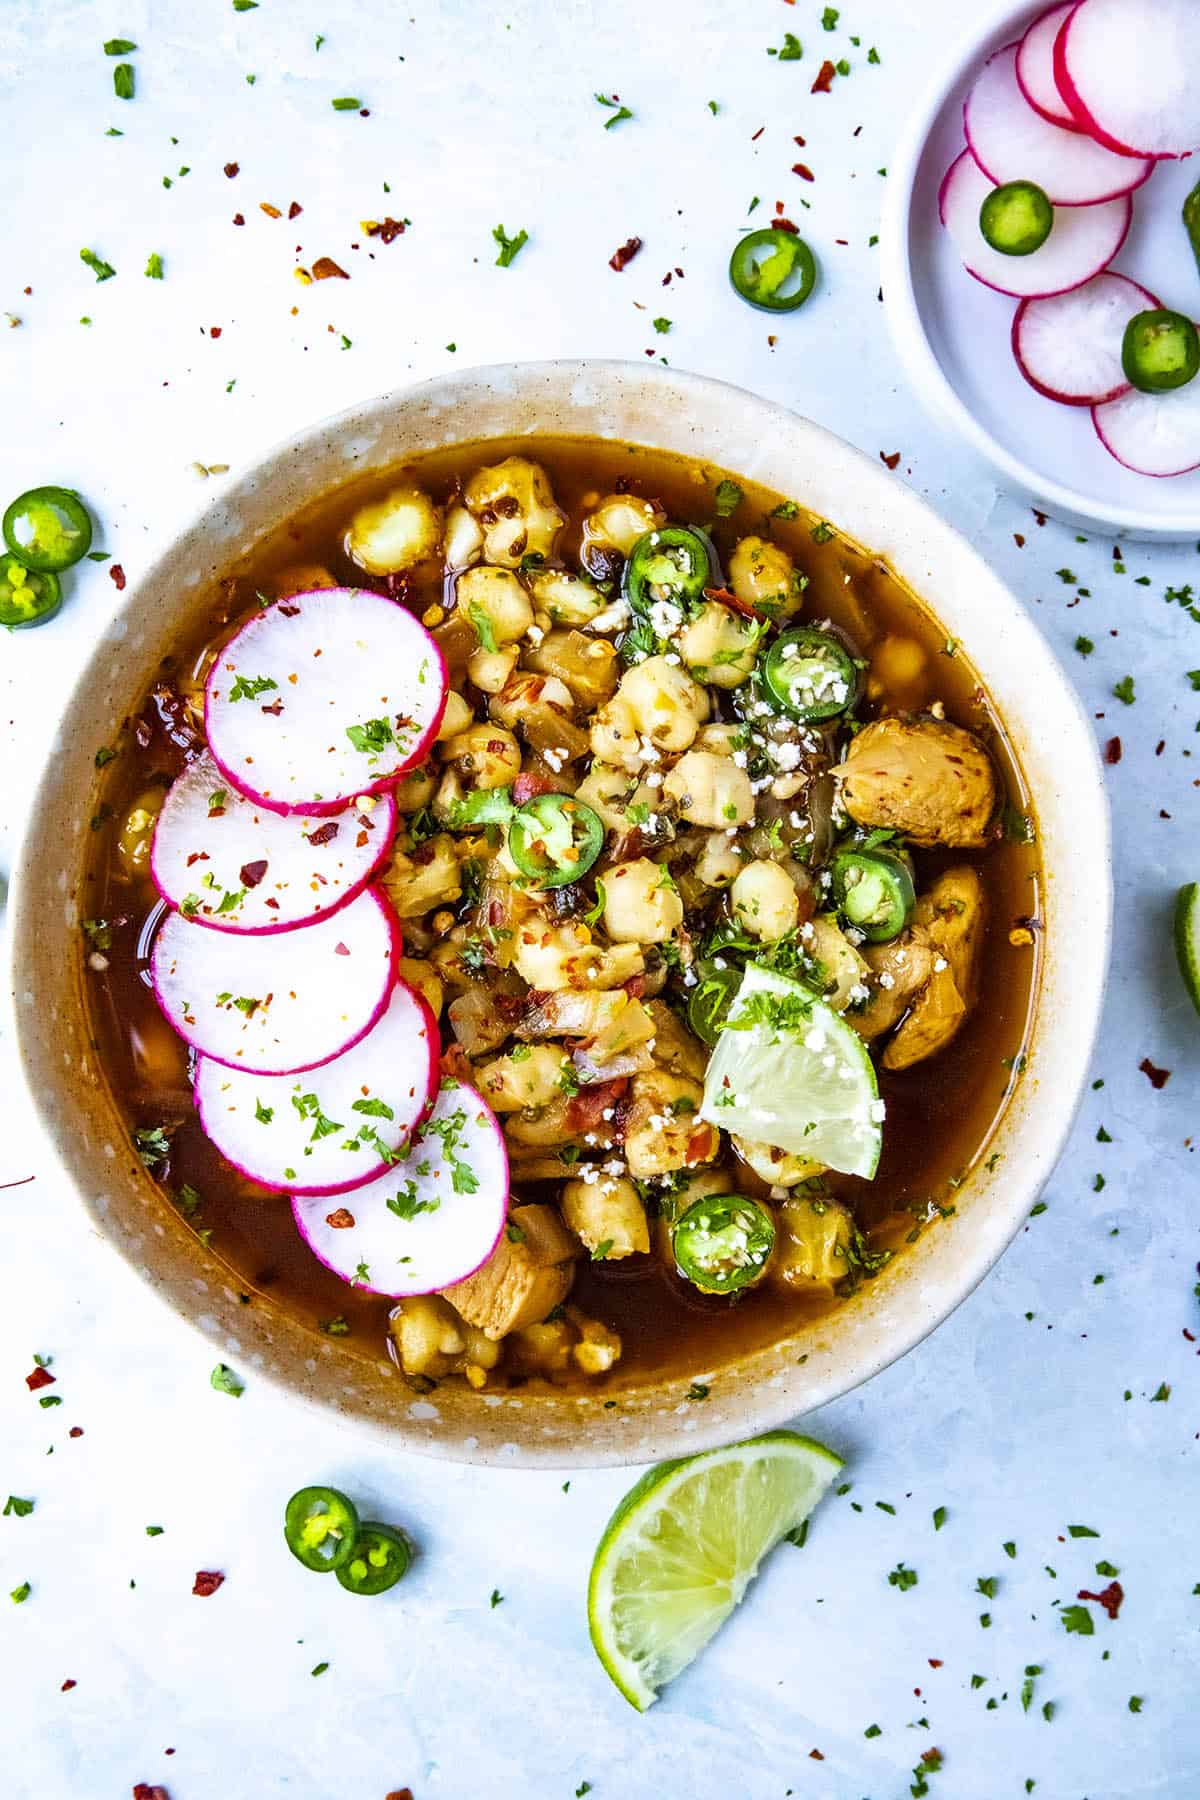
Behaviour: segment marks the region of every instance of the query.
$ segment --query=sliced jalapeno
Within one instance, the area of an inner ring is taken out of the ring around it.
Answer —
[[[58,486],[43,486],[26,491],[10,504],[4,514],[1,528],[6,547],[27,567],[41,573],[61,572],[81,560],[90,547],[92,539],[92,519],[77,494]]]
[[[701,962],[697,971],[699,978],[689,997],[687,1013],[689,1028],[703,1043],[712,1046],[717,1042],[721,1027],[742,980],[742,969],[729,965],[719,969],[711,960]]]
[[[898,856],[888,851],[847,848],[836,853],[831,864],[832,891],[836,906],[848,923],[856,928],[869,942],[885,942],[897,937],[909,921],[915,898],[912,876],[907,864]]]
[[[625,597],[634,613],[644,617],[655,603],[666,602],[682,608],[701,598],[705,587],[712,585],[713,571],[711,547],[704,535],[687,526],[666,526],[647,533],[635,543],[626,564],[624,582]]]
[[[516,810],[509,825],[508,850],[521,873],[543,887],[558,887],[579,879],[595,862],[604,844],[604,824],[590,807],[567,794],[547,794],[537,796]]]
[[[703,1197],[688,1207],[672,1225],[672,1244],[678,1272],[705,1294],[726,1295],[751,1285],[763,1277],[774,1246],[775,1226],[771,1215],[756,1201],[733,1193]]]
[[[1170,391],[1191,381],[1200,369],[1200,336],[1194,323],[1184,315],[1165,309],[1144,311],[1134,316],[1126,326],[1122,346],[1122,365],[1125,376],[1137,390],[1150,393]]]
[[[992,189],[982,202],[979,221],[981,234],[990,247],[1005,255],[1022,256],[1032,254],[1046,242],[1054,223],[1054,209],[1044,190],[1032,182],[1018,179]]]
[[[336,1567],[337,1580],[349,1593],[367,1596],[379,1594],[394,1586],[405,1574],[411,1559],[410,1546],[402,1534],[387,1525],[371,1521],[360,1525],[349,1556]]]
[[[38,572],[29,568],[14,556],[4,556],[0,561],[0,624],[10,630],[34,626],[43,623],[56,614],[60,608],[62,599],[61,586],[57,575],[51,571]]]
[[[309,1486],[297,1491],[288,1502],[285,1512],[284,1536],[290,1550],[305,1567],[316,1572],[339,1571],[350,1559],[360,1531],[358,1514],[352,1502],[337,1489],[323,1486]]]
[[[817,268],[815,257],[806,242],[797,235],[776,227],[753,231],[740,239],[731,256],[729,267],[730,281],[739,296],[758,309],[775,312],[796,310],[807,300],[816,282]]]
[[[838,638],[817,628],[801,627],[782,633],[771,646],[764,663],[764,679],[770,694],[783,710],[798,721],[814,723],[828,720],[850,709],[858,698],[859,673],[849,651]]]

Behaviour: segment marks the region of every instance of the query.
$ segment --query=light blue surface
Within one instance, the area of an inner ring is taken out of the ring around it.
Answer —
[[[925,420],[898,377],[883,328],[872,248],[888,152],[927,63],[962,11],[948,0],[844,5],[844,29],[823,33],[817,5],[691,3],[397,7],[273,0],[240,15],[227,2],[7,3],[0,20],[7,173],[3,307],[23,322],[0,333],[3,495],[51,479],[85,491],[130,579],[221,479],[195,476],[192,462],[243,468],[276,438],[357,398],[458,363],[559,355],[666,356],[805,410],[872,453],[902,452],[898,471],[975,540],[1030,605],[1122,759],[1108,771],[1117,846],[1116,958],[1092,1091],[1040,1214],[959,1313],[898,1367],[804,1424],[845,1456],[851,1492],[824,1505],[803,1551],[783,1547],[740,1616],[648,1717],[633,1715],[591,1658],[582,1608],[589,1555],[625,1474],[524,1475],[452,1468],[399,1455],[252,1382],[238,1401],[209,1389],[213,1351],[168,1315],[94,1237],[17,1106],[0,1131],[0,1181],[37,1180],[4,1192],[6,1281],[0,1315],[0,1490],[37,1499],[32,1516],[0,1518],[0,1640],[6,1800],[125,1796],[136,1781],[163,1782],[174,1800],[376,1800],[408,1784],[417,1800],[566,1800],[588,1781],[597,1799],[904,1800],[920,1753],[936,1745],[946,1760],[928,1787],[945,1800],[1058,1800],[1191,1799],[1199,1790],[1196,1408],[1197,1112],[1200,1031],[1172,968],[1167,913],[1176,886],[1200,875],[1197,811],[1200,628],[1162,591],[1200,578],[1196,549],[1128,549],[1125,575],[1112,574],[1112,544],[1036,521]],[[86,563],[56,624],[0,643],[5,868],[30,771],[52,736],[57,701],[114,604],[107,568]],[[283,1499],[312,1478],[332,1479],[412,1530],[422,1553],[402,1589],[368,1605],[302,1575],[278,1538]],[[763,223],[779,197],[820,250],[824,285],[801,316],[776,322],[742,307],[724,284],[726,255],[755,193]],[[1104,1585],[1096,1559],[1118,1565],[1126,1603],[1089,1638],[1066,1635],[1052,1603]],[[115,101],[103,39],[135,38],[138,99]],[[348,267],[353,279],[303,289],[290,273],[296,245]],[[42,1411],[23,1385],[34,1351],[53,1355],[61,1406]],[[390,211],[413,225],[369,262],[358,221]],[[496,221],[531,238],[511,270],[493,267]],[[828,97],[808,93],[825,52],[855,65]],[[594,90],[617,91],[637,117],[608,132]],[[634,232],[646,248],[622,276],[606,260]],[[119,273],[99,286],[77,258],[85,244]],[[801,63],[766,57],[788,29],[805,44]],[[228,1576],[209,1601],[189,1592],[200,1567]],[[1018,1700],[1026,1665],[1042,1667],[1028,1714]],[[372,117],[332,111],[338,95],[361,95]],[[886,1582],[901,1559],[920,1576],[908,1592]],[[1143,1057],[1172,1072],[1161,1092],[1138,1069]],[[1137,681],[1131,708],[1110,693],[1127,672]],[[151,250],[165,259],[161,284],[141,277]]]

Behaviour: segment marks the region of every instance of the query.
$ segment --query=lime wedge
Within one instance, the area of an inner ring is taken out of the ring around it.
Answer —
[[[692,1662],[741,1600],[765,1555],[787,1534],[803,1525],[843,1465],[839,1457],[813,1440],[782,1429],[725,1448],[661,1464],[644,1475],[620,1503],[606,1527],[592,1565],[588,1595],[589,1628],[593,1646],[613,1682],[637,1711],[647,1710],[663,1687]]]
[[[1174,926],[1175,946],[1182,978],[1194,1007],[1200,1014],[1200,883],[1193,882],[1181,888],[1176,899]]]
[[[875,1175],[881,1149],[883,1104],[880,1100],[875,1070],[863,1041],[846,1021],[805,985],[751,963],[731,1006],[708,1066],[700,1114],[705,1120],[731,1133],[768,1144],[837,1170],[870,1179]]]

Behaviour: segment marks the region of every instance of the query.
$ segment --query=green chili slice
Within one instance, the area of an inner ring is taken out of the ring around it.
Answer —
[[[699,978],[689,997],[687,1013],[689,1028],[702,1042],[711,1046],[716,1044],[720,1029],[742,980],[742,969],[729,965],[719,968],[713,960],[701,961],[697,972]]]
[[[317,1572],[339,1571],[351,1559],[361,1527],[353,1502],[337,1489],[323,1486],[309,1486],[297,1491],[286,1504],[284,1528],[285,1539],[294,1556],[308,1569]]]
[[[672,1225],[672,1244],[678,1272],[704,1294],[729,1295],[757,1282],[765,1272],[775,1241],[775,1225],[769,1212],[757,1202],[745,1196],[726,1194],[703,1197],[688,1207]]]
[[[604,824],[590,807],[568,794],[541,794],[517,809],[509,824],[508,849],[520,872],[543,887],[558,887],[579,879],[596,862],[604,843]]]
[[[14,556],[0,556],[0,625],[10,630],[31,627],[44,623],[59,611],[62,599],[61,585],[58,576],[51,571],[39,572],[31,569]]]
[[[832,891],[836,906],[848,924],[856,928],[869,942],[886,942],[898,936],[910,918],[915,899],[912,875],[906,863],[898,856],[887,851],[847,848],[836,853],[831,864]]]
[[[635,614],[645,616],[655,603],[665,602],[678,607],[685,607],[701,598],[706,587],[713,584],[713,572],[710,546],[704,535],[688,526],[666,526],[647,533],[636,542],[627,560],[624,578],[624,595]]]
[[[803,722],[823,722],[849,710],[857,701],[860,676],[848,649],[835,637],[814,627],[799,627],[781,634],[772,645],[765,660],[764,677],[769,693],[781,708],[792,717]]]
[[[360,1525],[349,1556],[336,1567],[337,1580],[349,1593],[367,1596],[383,1593],[396,1584],[407,1571],[411,1558],[410,1546],[403,1535],[385,1524],[371,1521]]]
[[[774,312],[795,311],[808,299],[816,282],[817,266],[813,253],[805,241],[796,234],[771,226],[752,232],[742,238],[734,248],[729,265],[730,282],[739,296],[758,309]]]
[[[1199,270],[1200,268],[1200,182],[1187,195],[1182,208],[1182,220]]]
[[[1054,223],[1054,209],[1044,190],[1028,180],[1017,180],[994,188],[983,200],[980,211],[980,229],[986,243],[1001,254],[1019,256],[1031,255],[1047,241]]]
[[[1122,346],[1122,366],[1126,377],[1138,391],[1150,393],[1171,391],[1190,382],[1200,369],[1200,337],[1194,323],[1184,315],[1165,309],[1142,311],[1133,317],[1126,326]]]
[[[3,515],[2,534],[8,550],[29,568],[41,573],[62,572],[82,559],[92,543],[92,524],[90,516],[77,494],[58,486],[43,486],[26,491],[12,502]]]

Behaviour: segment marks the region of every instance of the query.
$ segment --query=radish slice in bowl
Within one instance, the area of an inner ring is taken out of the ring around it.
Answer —
[[[503,1229],[509,1196],[508,1165],[503,1136],[495,1116],[474,1089],[446,1079],[426,1122],[416,1131],[388,1173],[331,1203],[329,1197],[296,1197],[292,1209],[300,1233],[317,1258],[341,1278],[362,1290],[398,1298],[437,1291],[473,1274],[492,1253]]]
[[[1125,276],[1106,270],[1081,286],[1060,295],[1023,300],[1012,318],[1012,347],[1019,369],[1031,386],[1050,399],[1068,405],[1098,405],[1127,391],[1130,385],[1122,370],[1122,341],[1128,321],[1142,311],[1160,306],[1155,296]]]
[[[205,716],[209,750],[225,777],[249,798],[279,813],[338,811],[359,795],[380,791],[422,758],[435,736],[444,710],[447,686],[444,662],[435,642],[408,609],[371,589],[322,589],[289,596],[255,617],[225,646],[215,661],[206,685]]]
[[[1054,75],[1054,45],[1060,29],[1077,4],[1077,0],[1063,0],[1063,3],[1052,6],[1030,25],[1017,49],[1014,71],[1020,90],[1031,107],[1044,118],[1064,129],[1074,131],[1079,129],[1071,111],[1058,91]]]
[[[389,904],[377,890],[368,888],[342,911],[301,931],[263,936],[212,931],[173,912],[167,915],[150,953],[152,981],[160,1008],[179,1035],[203,1054],[227,1065],[260,1074],[283,1074],[317,1067],[356,1044],[384,1012],[394,983],[401,942],[399,926]]]
[[[1019,298],[1055,295],[1080,286],[1102,270],[1121,247],[1129,228],[1132,207],[1128,195],[1090,207],[1067,208],[1056,212],[1050,235],[1040,249],[1027,256],[1009,256],[993,249],[984,239],[979,224],[980,207],[995,185],[983,174],[969,153],[964,151],[948,169],[938,197],[941,221],[950,232],[970,274],[985,285]]]
[[[970,152],[986,176],[996,185],[1021,180],[1039,185],[1056,207],[1092,206],[1130,192],[1150,175],[1153,161],[1118,155],[1087,136],[1052,124],[1028,103],[1018,84],[1015,72],[1017,45],[1010,45],[996,53],[984,67],[964,105],[964,129]]]
[[[1078,124],[1101,145],[1128,157],[1180,157],[1200,146],[1200,9],[1194,0],[1084,0],[1069,13],[1054,43],[1054,72],[1058,90]]]
[[[334,1194],[363,1184],[385,1172],[426,1112],[437,1086],[439,1041],[436,1021],[422,997],[402,981],[397,981],[383,1016],[354,1046],[314,1070],[286,1075],[256,1075],[199,1057],[194,1075],[194,1096],[203,1129],[222,1155],[243,1174],[266,1186],[296,1194]]]
[[[206,751],[183,770],[167,794],[154,833],[150,869],[162,898],[197,924],[235,933],[279,933],[311,924],[340,909],[360,893],[389,848],[395,828],[396,808],[390,795],[366,800],[366,809],[332,818],[276,813],[247,798],[232,786]]]
[[[1167,392],[1145,393],[1133,388],[1117,398],[1093,408],[1092,417],[1096,433],[1110,454],[1126,468],[1146,476],[1165,477],[1180,475],[1200,466],[1200,376],[1184,386]]]

